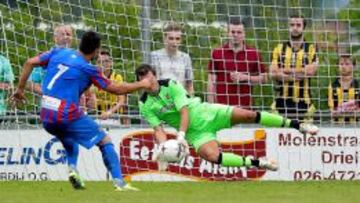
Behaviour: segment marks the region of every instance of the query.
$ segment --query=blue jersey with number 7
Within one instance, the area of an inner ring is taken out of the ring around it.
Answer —
[[[93,84],[99,88],[104,89],[110,82],[104,77],[100,69],[86,61],[82,54],[76,50],[67,48],[55,47],[49,51],[39,55],[41,65],[47,70],[42,86],[42,90],[43,94],[42,101],[41,119],[45,122],[54,123],[65,123],[70,122],[79,118],[84,114],[79,107],[79,101],[82,93]]]

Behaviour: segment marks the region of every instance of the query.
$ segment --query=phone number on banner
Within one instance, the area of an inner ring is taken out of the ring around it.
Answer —
[[[303,171],[297,170],[299,171],[295,171],[293,175],[294,180],[299,180],[297,181],[306,180],[351,180],[360,179],[360,172],[356,171],[338,170],[331,171],[329,174],[325,174],[320,171]]]

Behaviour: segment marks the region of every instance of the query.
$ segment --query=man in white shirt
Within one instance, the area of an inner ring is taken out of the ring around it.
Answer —
[[[191,60],[190,56],[186,53],[180,51],[179,46],[181,45],[182,35],[182,30],[180,25],[173,22],[171,22],[164,26],[163,33],[164,48],[151,52],[151,62],[152,66],[156,69],[158,79],[172,79],[180,82],[191,95],[192,95],[194,91],[193,86],[193,72],[192,67]]]

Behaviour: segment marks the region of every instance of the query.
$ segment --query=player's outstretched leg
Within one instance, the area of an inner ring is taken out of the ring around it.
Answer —
[[[200,146],[198,153],[202,158],[213,163],[216,163],[226,167],[255,167],[270,170],[275,172],[278,168],[277,162],[274,160],[263,158],[255,159],[252,157],[248,156],[246,157],[238,155],[234,153],[224,152],[220,152],[218,144],[215,140],[206,143]]]
[[[106,167],[110,173],[113,179],[116,192],[117,191],[138,191],[140,190],[136,188],[125,182],[122,175],[119,159],[114,148],[114,146],[109,136],[106,135],[97,145],[98,145],[100,150],[102,154],[103,160]]]
[[[294,128],[298,130],[302,133],[307,133],[313,135],[315,135],[318,131],[318,127],[312,124],[308,123],[302,123],[297,120],[293,120],[282,117],[284,116],[263,111],[261,112],[257,112],[239,108],[235,107],[233,110],[231,119],[232,125],[235,125],[241,123],[258,123],[264,126],[269,127],[281,127]]]
[[[67,158],[67,162],[69,169],[69,180],[72,185],[74,189],[85,189],[85,184],[83,180],[80,176],[78,171],[77,170],[77,163],[79,152],[79,145],[69,138],[62,138],[64,139],[60,139],[63,145],[66,152]]]

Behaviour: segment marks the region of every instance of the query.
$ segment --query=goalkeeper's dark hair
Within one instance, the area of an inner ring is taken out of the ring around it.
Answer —
[[[305,30],[307,23],[307,22],[304,16],[299,14],[292,14],[290,17],[290,19],[297,18],[301,18],[303,21],[303,27]]]
[[[141,77],[146,75],[150,72],[154,75],[156,76],[156,71],[151,65],[147,64],[141,64],[136,70],[135,72],[136,76],[136,80],[139,81]]]
[[[79,49],[83,54],[89,54],[93,53],[96,49],[100,48],[101,44],[101,39],[100,35],[96,32],[92,31],[88,31],[83,34],[80,42]]]

